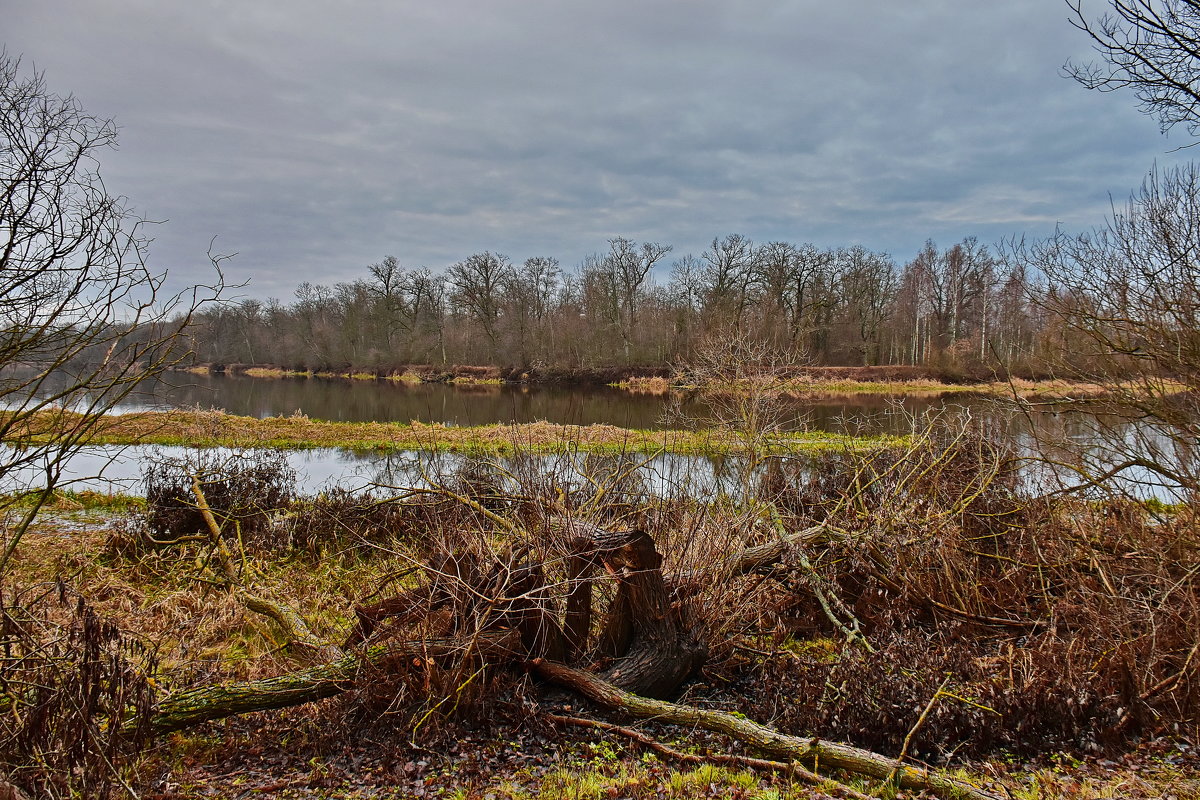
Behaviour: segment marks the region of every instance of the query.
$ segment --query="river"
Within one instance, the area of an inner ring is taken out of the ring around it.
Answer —
[[[705,419],[712,412],[698,396],[687,394],[641,394],[605,386],[580,387],[414,383],[386,380],[357,380],[310,378],[259,378],[243,376],[171,373],[162,379],[142,386],[119,410],[183,408],[218,409],[231,414],[261,418],[302,413],[314,419],[353,422],[417,422],[464,426],[522,423],[538,421],[575,425],[606,424],[635,429],[679,428],[679,415],[687,419]],[[897,410],[915,415],[945,405],[941,395],[857,394],[795,398],[782,409],[784,427],[837,432],[904,433],[909,424]],[[951,395],[951,402],[969,402],[964,397]]]
[[[338,421],[414,421],[462,426],[546,421],[574,425],[605,424],[642,429],[680,428],[682,421],[707,419],[713,413],[698,396],[674,394],[639,394],[608,387],[417,384],[388,381],[305,378],[257,378],[244,376],[173,373],[161,380],[146,384],[117,408],[118,412],[180,408],[218,409],[233,414],[260,418],[304,414],[311,418]],[[1023,453],[1033,452],[1029,424],[1054,432],[1051,438],[1087,443],[1096,430],[1090,415],[1042,413],[1029,417],[995,409],[988,399],[957,393],[939,395],[858,393],[792,399],[779,410],[784,427],[855,434],[908,433],[915,417],[940,410],[964,408],[987,421],[995,436],[1010,438]],[[420,483],[422,471],[431,468],[429,455],[420,453],[362,454],[332,448],[287,453],[288,463],[297,471],[299,491],[309,493],[334,485],[357,489],[373,485],[410,486]],[[77,487],[139,493],[142,467],[150,449],[159,456],[183,457],[186,448],[95,447],[74,456],[66,471]],[[654,491],[673,491],[684,485],[705,492],[720,487],[733,470],[728,459],[663,455],[641,470]],[[6,475],[4,490],[37,481],[35,472]],[[454,471],[457,456],[440,457],[433,468]],[[1150,486],[1139,492],[1174,500],[1172,491]]]

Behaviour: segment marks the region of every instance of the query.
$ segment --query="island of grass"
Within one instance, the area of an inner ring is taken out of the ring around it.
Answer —
[[[337,422],[316,420],[303,416],[257,418],[232,415],[217,411],[173,411],[112,415],[99,420],[86,437],[90,444],[255,447],[294,449],[329,448],[385,452],[407,451],[456,452],[491,456],[516,452],[553,453],[576,451],[594,453],[665,452],[684,455],[714,455],[743,453],[753,449],[759,454],[877,449],[903,444],[904,436],[852,436],[828,432],[804,431],[752,436],[729,430],[639,430],[599,424],[580,426],[543,422],[455,427],[435,423]],[[45,411],[32,419],[14,442],[25,436],[34,440],[65,429],[76,429],[83,418],[71,411]]]

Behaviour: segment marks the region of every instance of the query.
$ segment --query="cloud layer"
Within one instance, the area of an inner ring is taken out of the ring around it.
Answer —
[[[52,89],[75,93],[92,113],[117,118],[123,147],[104,161],[105,180],[151,218],[163,218],[151,256],[179,281],[196,277],[212,235],[221,252],[238,251],[231,274],[251,278],[250,295],[288,297],[299,281],[330,283],[363,276],[367,265],[393,253],[406,265],[439,268],[485,248],[519,259],[552,254],[569,266],[617,235],[673,243],[677,254],[700,251],[713,236],[737,231],[757,240],[811,241],[824,246],[858,243],[908,260],[928,236],[946,244],[972,234],[987,242],[1014,235],[1044,236],[1058,222],[1071,229],[1090,227],[1137,185],[1155,160],[1166,166],[1184,158],[1127,97],[1090,93],[1058,74],[1065,60],[1089,57],[1087,41],[1068,24],[1065,4],[1044,0],[981,4],[936,0],[843,3],[692,0],[609,0],[603,4],[551,0],[447,0],[439,3],[299,0],[158,2],[147,0],[63,0],[6,8],[5,47],[45,73]]]

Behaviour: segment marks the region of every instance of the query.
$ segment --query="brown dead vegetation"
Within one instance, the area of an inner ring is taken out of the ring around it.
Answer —
[[[1129,501],[1032,500],[1021,493],[1010,454],[970,425],[932,427],[902,450],[766,460],[753,474],[753,495],[665,496],[651,492],[634,458],[586,456],[574,478],[532,457],[501,465],[478,461],[419,490],[283,502],[288,492],[235,488],[270,475],[269,469],[208,476],[189,500],[181,477],[199,474],[196,464],[151,472],[164,491],[139,523],[119,534],[178,540],[172,548],[118,548],[112,557],[149,583],[192,569],[200,600],[188,600],[191,615],[229,614],[241,602],[243,618],[284,646],[267,659],[232,670],[218,659],[202,669],[176,657],[163,676],[175,687],[134,718],[162,733],[214,718],[341,696],[324,710],[352,725],[396,730],[415,741],[447,725],[490,717],[497,703],[537,709],[548,688],[522,676],[567,687],[622,716],[651,715],[729,735],[772,759],[847,770],[947,793],[911,764],[944,763],[961,756],[1057,749],[1116,752],[1150,736],[1196,739],[1199,718],[1200,536],[1190,508],[1156,515]],[[300,603],[270,573],[282,559],[318,575],[334,566],[348,576],[370,564],[372,578]],[[682,692],[713,710],[772,722],[770,731],[736,715],[647,699]],[[246,497],[276,497],[283,508],[246,513]],[[855,750],[840,763],[834,741],[848,741],[886,756]],[[219,533],[205,532],[203,505],[209,505]],[[344,622],[311,621],[328,612]]]
[[[60,581],[5,595],[0,610],[0,692],[4,723],[0,724],[0,751],[3,755],[0,796],[21,798],[20,786],[42,797],[85,796],[99,800],[128,795],[120,767],[147,744],[153,734],[150,724],[156,655],[139,640],[122,632],[117,626],[99,616],[89,604]]]

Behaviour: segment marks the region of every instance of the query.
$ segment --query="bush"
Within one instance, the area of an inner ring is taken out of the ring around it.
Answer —
[[[161,456],[149,458],[144,473],[144,484],[147,503],[146,525],[150,543],[158,545],[171,543],[205,530],[205,524],[193,492],[193,480],[198,477],[207,502],[226,534],[232,536],[240,535],[243,545],[251,549],[269,550],[287,546],[287,538],[273,520],[273,512],[286,508],[295,493],[295,472],[287,463],[285,454],[279,451],[257,450],[241,452],[195,450],[179,458]]]
[[[40,797],[91,797],[100,800],[125,794],[120,787],[122,769],[133,761],[149,741],[154,695],[151,677],[157,666],[154,653],[101,618],[81,599],[62,584],[38,597],[15,595],[0,611],[0,690],[5,698],[0,716],[0,767],[12,783]]]

